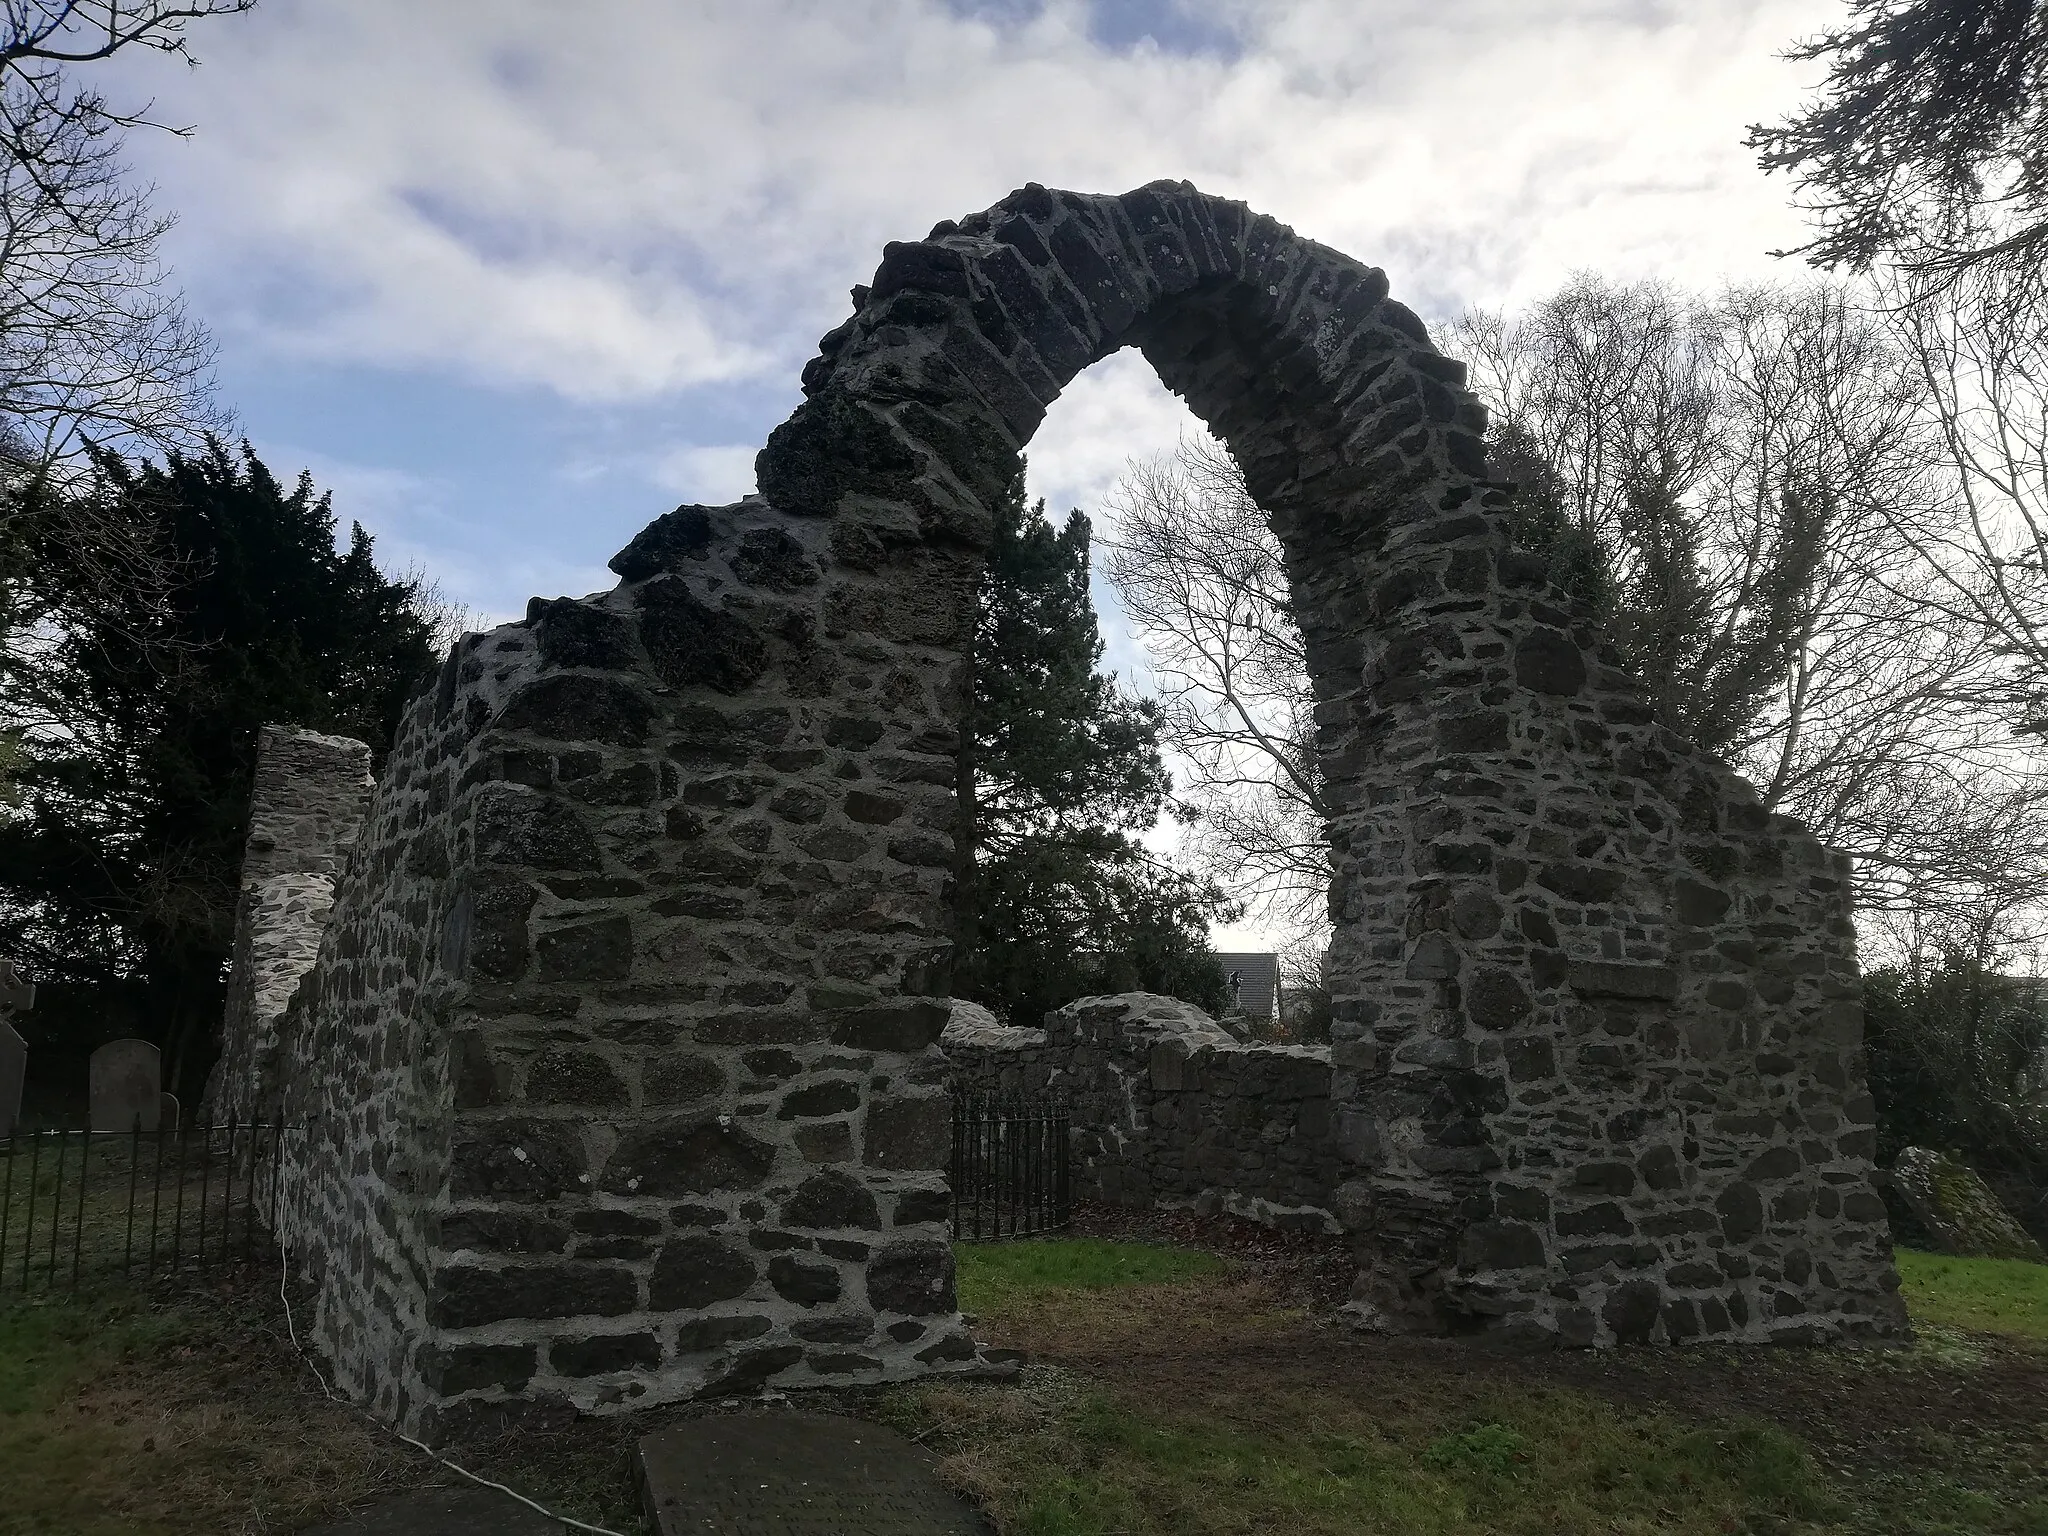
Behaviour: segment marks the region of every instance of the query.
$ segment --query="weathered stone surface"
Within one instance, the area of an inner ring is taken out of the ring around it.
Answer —
[[[738,1316],[709,1316],[681,1324],[677,1332],[676,1350],[680,1354],[699,1353],[719,1348],[731,1343],[758,1337],[768,1332],[773,1325],[769,1318],[755,1315]]]
[[[1947,1154],[1910,1146],[1900,1152],[1890,1173],[1891,1185],[1927,1233],[1947,1252],[1960,1255],[2028,1260],[2035,1263],[2048,1263],[2048,1255],[2012,1216],[1974,1170]]]
[[[1282,546],[1311,679],[1331,837],[1332,1042],[1325,1053],[1253,1047],[1163,1001],[1097,1000],[1037,1045],[982,1040],[992,1075],[1074,1094],[1076,1186],[1118,1201],[1207,1200],[1274,1221],[1348,1226],[1359,1258],[1358,1314],[1378,1326],[1567,1343],[1881,1335],[1904,1326],[1871,1170],[1846,866],[1657,722],[1641,687],[1603,659],[1597,621],[1514,545],[1511,494],[1486,476],[1485,414],[1378,272],[1181,183],[1109,198],[1028,188],[895,254],[803,375],[804,401],[760,453],[756,497],[673,512],[619,555],[620,585],[462,641],[407,711],[353,842],[335,844],[318,955],[276,1015],[278,1103],[307,1132],[285,1148],[276,1194],[285,1237],[320,1284],[310,1327],[343,1392],[418,1429],[531,1413],[604,1412],[799,1382],[870,1383],[975,1366],[951,1309],[930,1091],[940,1064],[962,667],[995,506],[1045,408],[1089,361],[1133,344],[1228,444]],[[651,1280],[671,1244],[704,1237],[841,1282],[831,1307],[782,1295],[762,1268],[742,1297],[662,1307]],[[645,1334],[665,1344],[726,1313],[767,1320],[762,1332],[588,1377],[556,1368],[553,1343]],[[527,1384],[439,1394],[419,1377],[419,1348],[534,1343]],[[862,1185],[886,1228],[796,1226],[783,1209],[824,1168]],[[566,1126],[581,1156],[517,1172],[487,1149],[509,1121]],[[854,1348],[804,1338],[805,1319],[866,1313],[878,1326]],[[583,1231],[573,1219],[602,1209],[657,1222],[658,1231]],[[1720,1287],[1680,1284],[1705,1263],[1727,1266]],[[594,1311],[535,1317],[566,1298]]]
[[[839,1300],[842,1284],[839,1270],[833,1265],[808,1261],[786,1254],[773,1258],[768,1265],[769,1279],[775,1291],[785,1299],[807,1307]]]
[[[852,1418],[784,1412],[770,1415],[732,1414],[703,1418],[643,1437],[636,1453],[650,1527],[663,1536],[710,1531],[771,1531],[781,1536],[985,1536],[992,1529],[974,1509],[940,1483],[931,1453],[880,1425]]]
[[[300,981],[315,963],[346,854],[362,830],[373,787],[369,749],[362,742],[284,727],[267,725],[259,735],[249,830],[245,842],[220,1054],[200,1103],[202,1121],[275,1119],[278,1112],[278,1022]]]
[[[725,1188],[756,1188],[765,1178],[774,1161],[774,1148],[750,1132],[720,1119],[709,1120],[678,1120],[647,1126],[623,1140],[607,1164],[603,1184],[608,1193],[659,1196],[704,1192]]]
[[[1044,1030],[949,1029],[945,1044],[955,1091],[997,1098],[1059,1098],[1070,1107],[1073,1129],[1071,1180],[1076,1194],[1112,1202],[1166,1202],[1221,1208],[1256,1221],[1336,1231],[1334,1186],[1342,1174],[1330,1109],[1330,1049],[1240,1042],[1199,1009],[1171,997],[1134,993],[1080,1000],[1047,1016]],[[893,1124],[885,1117],[877,1136],[877,1105],[869,1108],[868,1158],[904,1158],[906,1166],[941,1167],[951,1129],[939,1100],[911,1100]],[[905,1132],[915,1132],[921,1152],[903,1146]]]
[[[1003,1023],[986,1007],[957,997],[950,1002],[948,1021],[941,1035],[940,1044],[949,1054],[966,1050],[1021,1050],[1044,1046],[1046,1042],[1045,1030],[1014,1028]]]
[[[951,1105],[944,1095],[930,1094],[877,1100],[867,1108],[863,1129],[864,1162],[871,1167],[908,1171],[945,1169],[951,1151],[952,1123]]]
[[[943,1242],[893,1242],[883,1246],[866,1271],[869,1302],[879,1311],[921,1316],[951,1312],[954,1308],[953,1285],[954,1263],[951,1248]]]
[[[874,1194],[865,1183],[847,1173],[827,1171],[815,1174],[808,1178],[782,1206],[782,1220],[786,1225],[799,1228],[875,1230],[881,1226],[879,1210]]]
[[[662,1352],[659,1343],[652,1334],[644,1332],[601,1334],[580,1339],[555,1341],[549,1348],[549,1363],[557,1373],[569,1377],[583,1377],[629,1370],[653,1368],[661,1362]]]
[[[927,999],[912,1000],[851,1010],[834,1019],[831,1038],[835,1044],[860,1050],[914,1053],[936,1042],[950,1016],[946,1002]]]
[[[111,1042],[92,1053],[89,1064],[89,1123],[93,1131],[130,1131],[138,1125],[145,1132],[157,1131],[161,1122],[160,1052],[153,1043],[131,1039]]]
[[[451,1396],[480,1388],[499,1387],[517,1390],[530,1379],[536,1367],[536,1349],[532,1343],[511,1345],[481,1344],[430,1346],[422,1351],[421,1376],[432,1390]]]
[[[650,1282],[650,1305],[657,1311],[691,1310],[746,1295],[759,1277],[753,1258],[741,1247],[726,1239],[708,1234],[693,1234],[670,1241],[660,1252]]]
[[[579,1186],[587,1167],[583,1146],[573,1126],[554,1121],[511,1119],[479,1123],[476,1136],[457,1143],[452,1151],[449,1189],[452,1197],[504,1200],[551,1201]]]
[[[466,1328],[513,1319],[556,1319],[583,1315],[614,1316],[632,1311],[639,1293],[630,1271],[588,1264],[563,1263],[548,1265],[510,1265],[496,1269],[467,1264],[445,1266],[435,1277],[426,1310],[433,1325],[451,1328]]]
[[[656,519],[608,562],[608,568],[629,581],[642,581],[662,573],[685,569],[685,562],[706,558],[713,537],[712,508],[687,503]]]

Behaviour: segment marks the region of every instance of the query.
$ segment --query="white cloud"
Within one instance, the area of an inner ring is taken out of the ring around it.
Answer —
[[[546,390],[573,405],[680,401],[679,420],[603,439],[609,457],[565,463],[563,482],[580,487],[616,473],[691,499],[726,501],[751,488],[756,418],[794,403],[797,369],[890,241],[988,204],[1026,181],[1114,192],[1166,175],[1235,198],[1389,271],[1396,295],[1427,316],[1534,298],[1578,268],[1697,284],[1800,272],[1763,254],[1801,239],[1782,181],[1765,181],[1739,143],[1747,123],[1779,117],[1814,77],[1776,53],[1840,18],[1840,0],[1178,0],[1195,33],[1229,33],[1236,47],[1194,52],[1096,43],[1083,0],[991,0],[979,18],[970,0],[749,0],[741,6],[635,0],[268,0],[251,15],[194,30],[202,70],[126,58],[111,68],[195,137],[139,136],[132,149],[181,221],[170,248],[193,302],[232,353],[283,366],[333,362],[419,371],[487,392]],[[501,608],[515,592],[601,590],[606,572],[508,533],[486,490],[346,463],[347,420],[325,423],[330,454],[279,452],[277,462],[307,462],[399,561],[418,557],[460,598]],[[1032,451],[1033,493],[1096,513],[1127,460],[1169,450],[1193,421],[1128,352],[1085,373],[1054,406]],[[1105,600],[1110,664],[1142,675],[1142,655]]]
[[[652,465],[649,477],[654,484],[690,502],[715,505],[736,501],[754,491],[756,446],[744,445],[686,446],[675,448],[660,455]]]
[[[1165,174],[1248,200],[1318,238],[1390,267],[1398,293],[1423,308],[1527,296],[1582,265],[1698,281],[1768,267],[1763,250],[1797,239],[1782,185],[1763,181],[1739,143],[1744,124],[1794,100],[1801,77],[1774,52],[1836,14],[1835,0],[1427,0],[1212,0],[1243,46],[1230,58],[1096,45],[1079,0],[1052,0],[1031,20],[1001,26],[929,0],[756,0],[734,7],[590,0],[568,12],[552,0],[270,1],[250,16],[208,27],[199,41],[208,66],[144,81],[169,115],[198,125],[195,140],[137,143],[185,224],[176,238],[185,280],[217,326],[295,356],[439,369],[478,383],[549,386],[574,399],[631,399],[705,382],[790,376],[889,238],[914,237],[936,220],[983,206],[1025,180],[1113,191]]]
[[[1106,497],[1131,462],[1173,451],[1181,436],[1206,430],[1179,399],[1168,392],[1136,349],[1125,349],[1082,373],[1051,406],[1029,450],[1029,495],[1046,497],[1049,512],[1058,517],[1075,506],[1100,519]]]

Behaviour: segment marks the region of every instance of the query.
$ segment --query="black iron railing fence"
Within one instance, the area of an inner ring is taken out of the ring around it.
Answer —
[[[266,1262],[276,1255],[278,1169],[289,1137],[305,1134],[305,1125],[234,1122],[157,1131],[40,1130],[0,1138],[0,1295],[76,1287],[81,1281],[119,1276],[134,1280],[189,1269]],[[951,1167],[953,1233],[964,1241],[1029,1236],[1069,1224],[1068,1109],[1057,1103],[966,1097],[954,1101]]]
[[[1066,1226],[1070,1218],[1068,1109],[1054,1102],[961,1097],[954,1100],[951,1168],[953,1236],[957,1239],[974,1240],[1026,1236]]]
[[[82,1280],[111,1277],[143,1278],[184,1269],[259,1262],[275,1254],[277,1171],[287,1138],[304,1127],[230,1121],[226,1124],[154,1131],[41,1130],[0,1139],[0,1294],[77,1286]]]

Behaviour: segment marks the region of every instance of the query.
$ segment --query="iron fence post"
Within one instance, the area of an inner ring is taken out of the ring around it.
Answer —
[[[41,1133],[31,1133],[31,1175],[25,1214],[22,1265],[21,1290],[26,1293],[32,1262],[36,1200],[38,1191],[41,1137]]]
[[[73,1252],[72,1285],[75,1290],[78,1283],[82,1253],[82,1237],[87,1194],[87,1186],[92,1132],[89,1126],[84,1132],[79,1173],[79,1193],[74,1215],[74,1245]]]
[[[5,1172],[0,1174],[0,1283],[4,1283],[6,1256],[6,1242],[11,1215],[12,1172],[15,1158],[17,1131],[11,1128],[7,1140]]]
[[[174,1133],[178,1140],[176,1180],[170,1265],[174,1273],[181,1268],[182,1250],[182,1216],[186,1178],[187,1155],[189,1143],[189,1129],[181,1126]],[[159,1136],[164,1134],[160,1125]]]
[[[131,1131],[131,1162],[124,1242],[123,1274],[125,1279],[130,1273],[131,1269],[139,1167],[139,1151],[141,1131],[141,1118],[139,1112],[133,1119]]]
[[[46,1285],[54,1286],[61,1224],[62,1196],[62,1184],[68,1147],[68,1131],[58,1130],[57,1164],[55,1173],[49,1253],[46,1268]]]

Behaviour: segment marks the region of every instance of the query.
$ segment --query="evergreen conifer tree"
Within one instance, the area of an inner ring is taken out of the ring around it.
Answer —
[[[166,1087],[195,1091],[208,1064],[203,1058],[222,1004],[259,729],[273,722],[364,738],[381,758],[406,699],[431,670],[436,652],[415,583],[387,579],[374,564],[371,538],[357,525],[345,550],[337,550],[331,505],[305,474],[287,491],[245,445],[239,456],[213,441],[204,452],[139,467],[102,455],[91,487],[74,493],[98,498],[97,518],[130,527],[178,572],[166,587],[89,591],[95,571],[70,559],[64,543],[33,550],[9,575],[11,608],[43,616],[34,630],[8,634],[0,669],[0,715],[18,726],[12,804],[0,804],[0,947],[40,980],[139,989],[148,1032],[166,1051]]]
[[[1172,785],[1159,753],[1160,716],[1156,704],[1128,696],[1098,667],[1103,651],[1089,588],[1090,523],[1078,510],[1057,530],[1044,516],[1044,502],[1027,507],[1021,468],[999,510],[980,595],[972,658],[971,704],[960,759],[955,992],[1003,1012],[1016,1024],[1035,1024],[1046,1011],[1090,993],[1140,989],[1170,993],[1214,1010],[1224,1003],[1223,977],[1206,940],[1206,921],[1224,907],[1218,892],[1154,860],[1134,835],[1154,825]]]

